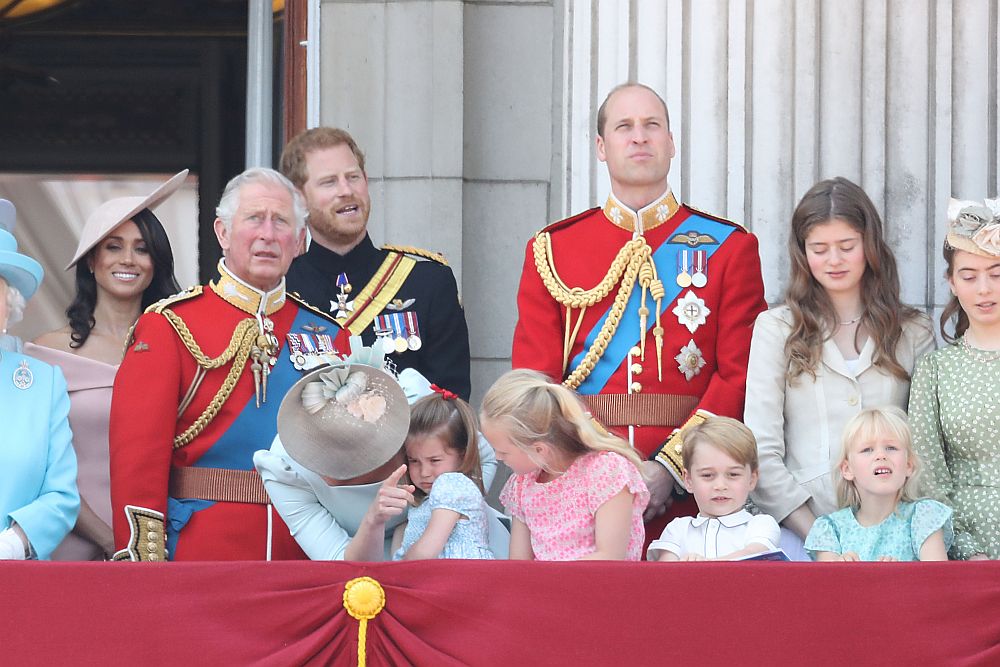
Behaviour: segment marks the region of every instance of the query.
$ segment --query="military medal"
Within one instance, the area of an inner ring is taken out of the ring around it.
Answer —
[[[29,369],[27,360],[21,360],[19,366],[14,372],[12,377],[14,386],[22,390],[27,390],[33,385],[33,372]]]
[[[688,269],[689,264],[688,263],[689,257],[686,250],[680,250],[677,254],[677,275],[676,284],[682,288],[690,287],[692,279]]]
[[[304,346],[301,340],[302,334],[288,333],[286,337],[288,341],[290,350],[289,358],[295,369],[300,371],[305,369],[306,363],[306,357],[303,351]]]
[[[406,330],[407,336],[406,340],[408,349],[412,351],[418,351],[422,346],[422,342],[419,334],[419,330],[416,313],[412,311],[408,311],[404,314],[406,325]]]
[[[694,287],[699,288],[705,287],[708,281],[707,276],[707,252],[704,250],[694,250],[694,270],[691,279],[691,283]]]
[[[393,325],[390,315],[380,315],[375,318],[375,331],[377,339],[380,343],[385,354],[391,354],[397,351]],[[405,347],[405,339],[403,343]]]
[[[685,377],[689,381],[700,372],[706,363],[700,350],[692,339],[689,343],[681,348],[679,354],[674,357],[678,364],[678,369]]]
[[[398,353],[405,352],[408,348],[405,332],[406,332],[405,324],[401,313],[393,313],[389,316],[391,324],[393,335],[394,351]]]
[[[677,317],[680,324],[684,326],[693,334],[699,326],[706,323],[707,317],[711,312],[705,304],[704,300],[696,296],[692,290],[688,290],[684,296],[678,299],[677,303],[671,312]]]
[[[349,312],[353,311],[353,302],[348,302],[349,295],[352,290],[352,287],[345,272],[341,272],[336,278],[336,282],[339,292],[336,296],[336,304],[331,300],[331,311],[335,311],[335,318],[342,319],[348,316]]]

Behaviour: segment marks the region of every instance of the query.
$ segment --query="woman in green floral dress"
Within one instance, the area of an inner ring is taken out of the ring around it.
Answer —
[[[927,491],[954,507],[955,543],[949,554],[955,559],[1000,559],[1000,200],[986,200],[982,203],[952,200],[949,209],[949,228],[944,249],[948,281],[953,295],[941,318],[942,336],[951,344],[925,356],[918,364],[911,385],[909,416],[914,435],[914,445],[926,465]],[[945,325],[955,318],[954,335],[945,332]]]

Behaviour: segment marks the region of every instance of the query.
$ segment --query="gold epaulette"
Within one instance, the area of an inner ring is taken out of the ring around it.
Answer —
[[[154,313],[161,314],[163,309],[175,303],[201,295],[203,289],[201,285],[197,285],[188,288],[176,294],[164,298],[152,304],[145,309],[144,313]],[[122,353],[122,358],[134,342],[134,332],[139,320],[136,320],[129,329],[125,338]]]
[[[443,254],[411,246],[391,245],[383,245],[381,249],[395,252],[413,255],[425,258],[439,263],[448,266],[448,263]]]
[[[693,212],[701,216],[733,226],[742,231],[746,232],[748,231],[743,224],[702,210],[685,203],[683,206]]]
[[[301,295],[296,292],[286,292],[286,297],[302,308],[326,320],[336,323],[336,321],[332,314],[324,311],[304,300]]]
[[[692,427],[703,423],[710,417],[715,417],[713,413],[703,409],[698,409],[689,417],[683,425],[672,432],[665,443],[655,455],[654,458],[665,466],[677,482],[683,486],[683,469],[684,471],[682,452],[683,436],[686,430]]]
[[[183,290],[173,295],[164,298],[152,304],[146,308],[145,313],[161,313],[162,310],[176,303],[202,295],[203,290],[203,286],[197,285]]]

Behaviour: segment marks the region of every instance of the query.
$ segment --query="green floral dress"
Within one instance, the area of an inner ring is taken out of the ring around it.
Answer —
[[[919,361],[912,380],[909,403],[909,416],[914,438],[914,446],[924,465],[925,491],[954,508],[955,543],[949,554],[954,558],[966,559],[983,552],[993,559],[1000,557],[1000,353],[971,349],[962,338],[957,343],[928,354]]]

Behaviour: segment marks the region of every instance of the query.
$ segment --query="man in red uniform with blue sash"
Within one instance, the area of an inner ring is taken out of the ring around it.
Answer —
[[[286,294],[284,276],[304,237],[306,207],[295,187],[275,170],[253,168],[229,181],[219,205],[214,229],[224,252],[217,280],[152,305],[138,322],[114,384],[110,436],[112,506],[117,560],[221,560],[306,558],[279,515],[273,509],[252,460],[255,451],[269,448],[276,434],[277,412],[283,396],[304,371],[348,349],[346,335],[329,316]]]
[[[642,471],[652,495],[645,519],[662,518],[647,527],[647,537],[657,536],[682,474],[677,429],[701,419],[705,412],[742,419],[750,339],[755,316],[765,308],[757,239],[738,224],[678,204],[666,179],[675,150],[665,103],[651,88],[638,84],[624,84],[612,90],[598,111],[597,157],[607,164],[613,191],[604,205],[548,226],[529,242],[518,295],[519,317],[513,341],[513,367],[537,369],[579,391],[598,420],[632,442],[647,458]],[[676,504],[669,516],[697,514],[693,502]]]

